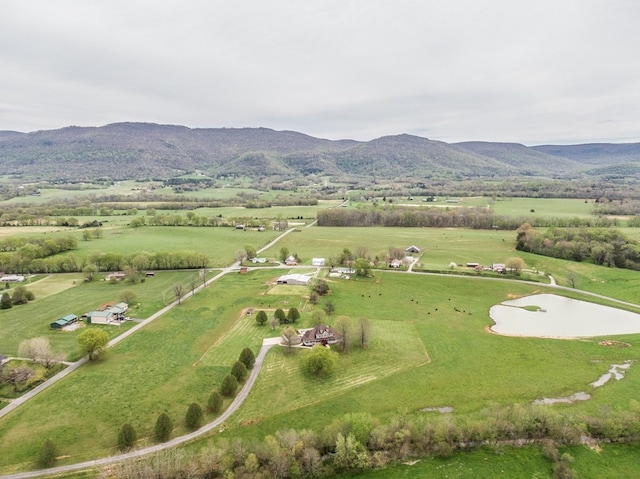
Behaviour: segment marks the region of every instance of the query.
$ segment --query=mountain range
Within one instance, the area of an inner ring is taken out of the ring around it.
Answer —
[[[454,176],[463,178],[529,176],[553,178],[587,178],[601,176],[634,176],[640,174],[640,143],[620,144],[546,145],[529,147],[515,143],[474,142],[448,143],[405,134],[383,137],[369,141],[320,139],[294,131],[277,131],[266,128],[190,128],[182,126],[141,123],[117,123],[99,127],[70,127],[26,133],[0,130],[0,167],[3,175],[27,181],[91,181],[99,178],[144,180],[151,179],[166,179],[197,171],[210,175],[224,175],[235,174],[256,177],[277,175],[290,177],[307,175],[360,176],[384,178]]]

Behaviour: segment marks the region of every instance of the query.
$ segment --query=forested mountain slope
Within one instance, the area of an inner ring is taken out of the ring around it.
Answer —
[[[552,146],[529,147],[513,143],[468,142],[451,144],[410,135],[387,136],[366,142],[347,140],[336,141],[318,138],[292,131],[277,131],[265,128],[240,128],[194,129],[182,126],[141,123],[117,123],[99,127],[72,127],[28,133],[0,130],[0,168],[3,174],[29,181],[91,181],[99,178],[122,179],[165,179],[197,171],[212,175],[238,174],[256,177],[276,175],[293,177],[311,174],[346,175],[386,178],[416,178],[443,175],[455,178],[528,176],[571,177],[578,175],[598,175],[603,166],[614,167],[614,171],[636,171],[640,164],[640,144]]]

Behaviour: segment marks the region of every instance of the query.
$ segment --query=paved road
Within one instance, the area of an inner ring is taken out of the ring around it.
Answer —
[[[101,459],[47,469],[1,476],[0,479],[20,479],[38,477],[89,469],[147,455],[183,444],[204,435],[221,425],[237,410],[247,397],[260,371],[267,353],[273,346],[279,343],[279,338],[269,338],[264,340],[250,374],[243,387],[226,410],[214,421],[189,434],[177,437],[169,441],[149,447]]]

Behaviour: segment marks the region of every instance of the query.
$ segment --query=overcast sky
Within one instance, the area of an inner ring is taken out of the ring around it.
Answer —
[[[407,133],[449,142],[470,140],[511,141],[527,144],[640,141],[640,2],[634,0],[229,0],[1,0],[0,5],[0,130],[34,131],[74,125],[97,126],[125,120],[202,127],[260,127],[298,131],[322,138],[370,140],[385,135]]]

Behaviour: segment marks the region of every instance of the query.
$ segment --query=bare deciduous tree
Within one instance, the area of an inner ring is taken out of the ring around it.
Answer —
[[[341,335],[341,339],[340,344],[343,352],[347,351],[350,345],[352,333],[353,328],[350,320],[346,317],[340,317],[336,322],[334,327],[337,332]]]
[[[3,374],[5,381],[12,385],[15,393],[19,392],[19,385],[28,381],[34,374],[33,370],[27,366],[18,366],[13,368],[9,368],[4,371]]]
[[[293,347],[301,343],[300,338],[297,333],[294,329],[290,327],[286,327],[283,331],[281,336],[282,340],[282,344],[287,348],[287,352],[291,352]]]
[[[173,290],[179,304],[181,303],[181,299],[183,295],[184,289],[184,287],[182,283],[177,282],[173,284]]]
[[[39,337],[23,341],[19,344],[19,355],[30,359],[43,365],[47,369],[49,369],[59,362],[63,360],[63,355],[59,353],[54,353],[47,338]]]
[[[361,348],[366,348],[369,343],[371,335],[371,327],[370,323],[368,319],[363,317],[359,317],[357,322],[358,340]]]

